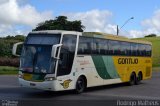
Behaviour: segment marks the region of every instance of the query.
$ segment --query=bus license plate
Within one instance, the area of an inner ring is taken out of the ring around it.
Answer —
[[[36,84],[34,83],[30,83],[30,86],[36,86]]]

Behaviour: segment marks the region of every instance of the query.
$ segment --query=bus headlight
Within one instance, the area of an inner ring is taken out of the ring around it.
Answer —
[[[54,77],[47,77],[46,76],[45,81],[51,81],[57,79]]]
[[[23,78],[23,74],[18,74],[19,79],[20,78]]]

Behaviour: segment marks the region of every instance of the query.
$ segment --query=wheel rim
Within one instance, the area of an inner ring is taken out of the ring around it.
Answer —
[[[141,74],[138,74],[138,81],[141,81],[142,79]]]
[[[77,82],[77,89],[79,92],[83,91],[84,87],[84,83],[83,79],[79,79]]]
[[[132,75],[130,80],[132,85],[134,84],[135,80],[135,76],[133,75]]]

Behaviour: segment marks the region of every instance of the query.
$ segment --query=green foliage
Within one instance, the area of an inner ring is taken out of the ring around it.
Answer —
[[[12,57],[12,50],[13,44],[14,44],[18,42],[23,42],[25,40],[25,36],[21,35],[18,35],[14,36],[9,36],[1,38],[0,39],[0,57]]]
[[[156,37],[158,35],[154,34],[150,34],[148,35],[144,36],[146,37]]]
[[[0,57],[0,66],[8,66],[19,67],[19,58],[17,57],[18,58],[5,57]]]
[[[16,35],[15,38],[15,40],[24,41],[26,37],[22,35]]]
[[[5,56],[11,56],[10,48],[10,44],[6,41],[4,40],[0,40],[0,56],[4,57]]]
[[[24,35],[20,35],[12,36],[9,35],[5,37],[2,39],[9,40],[13,40],[24,41],[26,37]]]
[[[14,67],[4,66],[0,66],[0,75],[5,75],[18,74],[18,68]]]
[[[59,17],[55,17],[57,18],[53,20],[46,20],[45,22],[39,23],[35,29],[33,29],[33,31],[48,30],[61,30],[76,31],[83,32],[84,28],[85,28],[82,24],[80,20],[70,21],[68,21],[66,16],[57,16]]]

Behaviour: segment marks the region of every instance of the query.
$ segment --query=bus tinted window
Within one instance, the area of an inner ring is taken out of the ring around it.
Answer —
[[[136,43],[134,43],[112,40],[97,38],[85,37],[81,36],[79,39],[78,54],[88,54],[105,55],[109,55],[126,56],[151,56],[151,45]]]
[[[65,75],[69,74],[71,71],[74,57],[76,45],[76,40],[77,36],[73,35],[64,35],[63,37],[62,44],[63,44],[61,48],[60,57],[58,64],[58,68],[57,73],[58,76]]]
[[[109,48],[109,55],[120,55],[120,42],[118,41],[109,40],[108,44]]]
[[[91,51],[93,42],[93,38],[85,37],[79,37],[79,43],[78,50],[78,54],[91,54]]]
[[[138,44],[138,56],[145,56],[146,54],[145,45],[143,44]]]
[[[121,42],[120,46],[121,54],[121,55],[125,55],[128,56],[132,53],[130,53],[131,49],[130,43],[126,42]]]
[[[106,55],[108,51],[108,43],[107,45],[108,40],[100,39],[94,39],[93,47],[92,52],[93,54],[97,54]]]
[[[65,35],[63,39],[62,45],[63,43],[63,48],[67,49],[68,51],[74,53],[75,52],[76,42],[76,36],[74,35]]]
[[[145,45],[146,51],[146,56],[151,56],[151,45]]]
[[[26,41],[25,40],[25,44],[38,44],[51,45],[58,44],[60,40],[61,35],[59,34],[29,34]]]
[[[131,43],[131,55],[134,56],[138,56],[138,44],[134,43]]]

